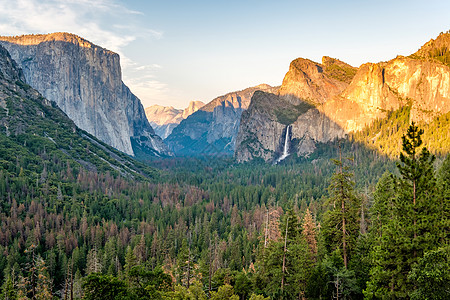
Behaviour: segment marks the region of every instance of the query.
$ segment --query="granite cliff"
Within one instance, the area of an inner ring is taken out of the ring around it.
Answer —
[[[247,161],[256,158],[261,158],[267,161],[273,161],[281,155],[287,130],[287,126],[291,126],[290,137],[291,148],[300,155],[309,153],[313,151],[317,142],[326,142],[345,135],[345,131],[332,121],[321,113],[318,107],[322,106],[329,98],[339,94],[348,86],[348,79],[344,74],[354,74],[354,68],[344,63],[324,56],[323,65],[310,60],[299,58],[292,62],[280,88],[274,93],[259,92],[254,94],[248,110],[242,114],[241,124],[237,138],[235,156],[238,161]],[[327,68],[342,76],[331,76]]]
[[[119,55],[115,53],[95,45],[84,39],[70,33],[54,33],[43,35],[27,35],[15,37],[0,37],[0,44],[6,48],[23,71],[26,82],[38,91],[46,98],[54,102],[74,121],[77,126],[117,149],[130,155],[148,156],[158,156],[171,154],[159,136],[155,134],[147,119],[141,102],[122,81]]]
[[[450,112],[450,33],[445,33],[424,45],[419,51],[408,57],[399,56],[387,62],[363,64],[357,69],[336,59],[324,57],[321,64],[300,58],[292,62],[280,88],[276,93],[255,93],[248,110],[242,114],[241,123],[236,144],[235,158],[240,162],[261,158],[267,161],[275,161],[282,152],[288,125],[291,129],[288,137],[291,150],[299,155],[306,155],[314,151],[317,143],[324,143],[335,139],[344,137],[349,133],[359,131],[372,124],[375,120],[385,118],[389,112],[394,111],[406,106],[410,106],[410,121],[428,122],[441,115]]]
[[[165,140],[165,141],[174,153],[180,155],[218,154],[223,155],[233,155],[242,112],[246,110],[249,106],[252,95],[258,90],[267,91],[275,91],[276,89],[266,84],[262,84],[236,92],[232,92],[214,99],[189,116],[179,124]]]
[[[171,133],[174,128],[179,125],[181,121],[185,119],[203,106],[204,106],[204,103],[200,101],[191,101],[188,106],[184,109],[177,109],[170,106],[169,107],[158,105],[153,105],[144,109],[148,120],[155,131],[155,133],[163,139],[167,138]]]
[[[134,179],[143,177],[158,176],[157,172],[140,162],[100,141],[85,131],[77,127],[57,105],[56,103],[45,98],[37,91],[25,83],[25,77],[22,71],[4,47],[0,46],[0,149],[3,171],[12,171],[17,164],[21,163],[20,173],[34,178],[40,174],[40,184],[47,180],[47,176],[54,173],[55,167],[63,170],[67,168],[68,172],[84,169],[85,171],[103,173],[109,172],[109,176],[121,176]],[[55,183],[52,175],[50,182]]]

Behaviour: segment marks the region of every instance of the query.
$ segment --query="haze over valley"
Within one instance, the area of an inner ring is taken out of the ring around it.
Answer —
[[[108,1],[20,1],[16,3],[0,0],[0,254],[0,299],[231,299],[238,300],[297,299],[450,299],[450,35],[447,2],[355,3],[351,1],[314,3],[292,2],[206,2],[176,3]]]

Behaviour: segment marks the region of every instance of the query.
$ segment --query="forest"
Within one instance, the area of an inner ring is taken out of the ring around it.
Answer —
[[[0,166],[0,299],[253,299],[450,299],[450,157],[438,151],[431,153],[423,139],[424,131],[413,123],[399,135],[400,155],[390,150],[388,155],[358,142],[359,136],[322,145],[309,157],[290,157],[278,165],[268,165],[258,161],[237,165],[231,157],[172,158],[151,161],[143,170],[152,176],[127,176],[106,168],[89,169],[56,153],[38,143],[28,152],[2,160]],[[0,150],[5,151],[7,142],[5,137]]]

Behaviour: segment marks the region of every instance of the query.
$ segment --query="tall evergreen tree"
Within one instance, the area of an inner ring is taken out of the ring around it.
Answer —
[[[306,288],[313,266],[313,261],[314,257],[309,248],[306,239],[301,233],[301,225],[298,218],[293,209],[288,209],[279,225],[280,229],[283,233],[283,238],[277,241],[270,241],[267,247],[262,253],[262,261],[263,265],[261,269],[262,272],[261,277],[265,284],[265,293],[275,299],[287,299],[300,298],[304,295]]]
[[[370,272],[371,277],[365,292],[366,298],[407,298],[416,287],[415,283],[408,279],[408,274],[425,252],[437,248],[440,236],[439,203],[436,192],[436,183],[433,165],[435,158],[426,148],[422,148],[420,152],[416,149],[422,145],[421,135],[424,133],[413,122],[408,129],[407,134],[402,137],[404,153],[400,154],[400,162],[398,168],[401,176],[392,182],[384,176],[380,181],[377,190],[373,209],[383,222],[374,221],[374,226],[380,227],[371,230],[377,232],[372,252],[373,265]],[[393,191],[397,192],[394,197],[388,195]]]
[[[437,182],[439,194],[439,199],[438,208],[440,212],[439,218],[442,224],[439,227],[441,231],[440,242],[443,245],[449,245],[450,241],[450,155],[447,156],[443,163],[438,172],[437,178]]]
[[[354,190],[355,183],[352,178],[354,173],[349,172],[349,167],[345,165],[342,160],[333,160],[338,170],[333,174],[329,188],[330,197],[329,202],[333,207],[324,215],[323,233],[328,250],[331,252],[339,249],[342,254],[345,268],[347,268],[349,259],[355,247],[360,228],[359,213],[361,204],[361,200],[356,194]]]

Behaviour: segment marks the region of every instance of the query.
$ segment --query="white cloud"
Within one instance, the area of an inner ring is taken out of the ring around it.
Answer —
[[[143,100],[155,97],[161,99],[168,93],[167,85],[156,80],[155,72],[162,67],[157,64],[141,65],[132,60],[123,53],[124,48],[136,39],[145,38],[160,39],[164,36],[162,32],[145,28],[135,22],[136,17],[143,14],[138,11],[132,10],[115,0],[0,0],[0,35],[17,35],[35,33],[68,32],[76,34],[100,46],[116,52],[120,55],[125,82],[135,94]]]

